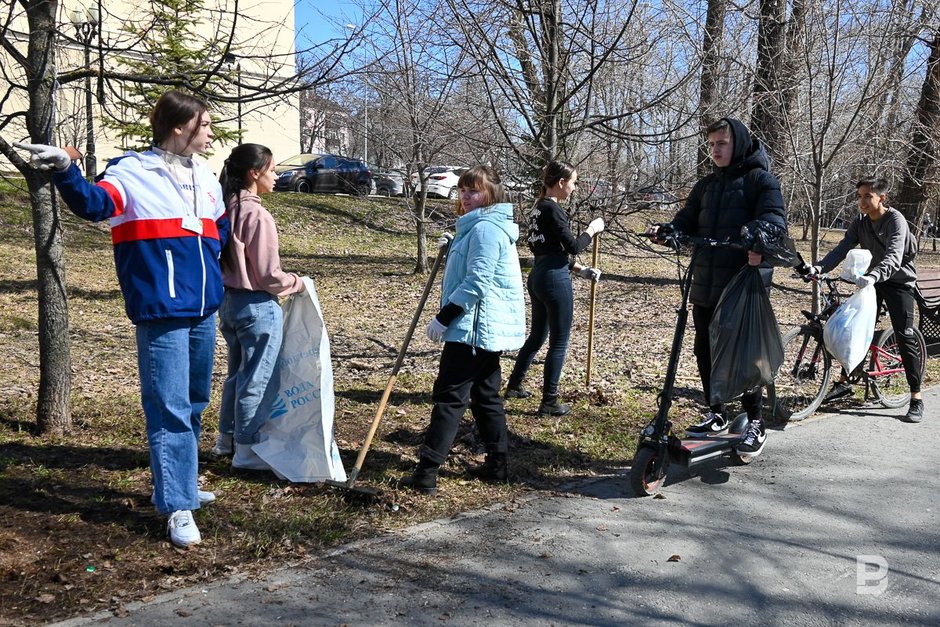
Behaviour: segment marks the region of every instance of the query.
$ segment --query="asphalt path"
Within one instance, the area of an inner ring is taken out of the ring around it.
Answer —
[[[896,419],[905,411],[866,407],[816,416],[769,435],[763,454],[749,466],[735,467],[725,458],[691,471],[674,468],[658,497],[634,498],[627,473],[576,484],[563,491],[534,493],[526,498],[354,544],[258,579],[239,578],[163,595],[146,604],[129,604],[126,617],[102,613],[59,624],[156,625],[514,625],[940,625],[940,389],[925,393],[925,421],[914,426]]]

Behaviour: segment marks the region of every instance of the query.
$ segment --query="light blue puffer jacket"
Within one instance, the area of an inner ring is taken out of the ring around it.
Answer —
[[[515,244],[519,236],[519,228],[513,221],[512,204],[500,203],[471,211],[457,219],[455,237],[449,248],[442,283],[442,305],[451,302],[463,308],[464,312],[451,322],[443,336],[444,342],[458,342],[490,351],[506,351],[521,348],[525,338],[525,303],[520,265]]]

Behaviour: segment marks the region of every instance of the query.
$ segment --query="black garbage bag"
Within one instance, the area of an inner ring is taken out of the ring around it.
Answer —
[[[754,220],[744,225],[741,230],[741,242],[745,248],[761,254],[764,261],[775,267],[795,267],[800,264],[800,259],[795,247],[794,242],[785,228],[763,220]]]
[[[782,340],[767,290],[764,285],[759,268],[752,266],[747,266],[735,275],[723,291],[715,310],[709,328],[712,368],[709,394],[709,403],[713,405],[726,402],[744,393],[772,383],[784,360]]]

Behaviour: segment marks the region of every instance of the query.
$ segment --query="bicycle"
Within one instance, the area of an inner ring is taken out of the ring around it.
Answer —
[[[825,276],[811,278],[826,285],[826,291],[822,293],[823,309],[817,314],[804,310],[800,312],[807,318],[807,322],[791,329],[783,335],[784,361],[772,386],[768,387],[768,400],[775,416],[788,421],[799,421],[811,415],[822,403],[829,388],[834,359],[823,343],[823,326],[844,300],[837,287],[838,280]],[[910,393],[893,328],[889,327],[875,332],[867,357],[849,376],[848,382],[852,385],[865,382],[865,401],[876,400],[887,408],[897,408],[909,403]],[[913,328],[917,343],[920,369],[924,370],[926,363],[926,347],[924,338],[919,329]]]

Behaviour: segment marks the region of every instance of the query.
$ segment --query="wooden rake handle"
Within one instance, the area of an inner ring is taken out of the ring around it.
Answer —
[[[593,347],[594,343],[594,331],[595,311],[597,288],[597,281],[592,281],[590,289],[589,323],[588,332],[588,345],[585,384],[588,388],[591,384]],[[592,263],[592,267],[596,269],[599,261],[599,246],[600,234],[596,234],[593,240]]]
[[[347,487],[351,486],[360,472],[374,436],[383,417],[392,391],[397,380],[397,376],[402,364],[440,267],[449,247],[445,246],[440,248],[429,275],[417,307],[400,349],[396,360],[367,435],[358,455],[356,462],[347,479]]]

